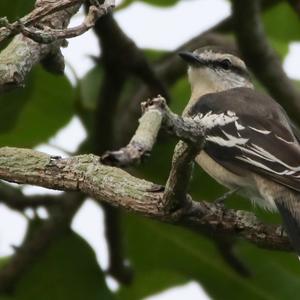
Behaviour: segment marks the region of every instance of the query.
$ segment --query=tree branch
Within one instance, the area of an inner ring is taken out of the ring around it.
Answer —
[[[168,99],[168,91],[146,58],[144,54],[136,45],[132,39],[131,39],[124,33],[115,20],[112,15],[107,15],[99,20],[94,28],[96,33],[100,38],[101,42],[101,46],[103,53],[103,57],[110,69],[117,69],[119,73],[121,69],[123,73],[130,73],[141,79],[149,88],[151,91],[153,96],[159,93]]]
[[[39,21],[44,18],[52,15],[57,12],[62,11],[74,6],[79,6],[88,0],[65,0],[53,1],[37,0],[35,4],[35,8],[28,14],[19,20],[10,24],[6,17],[2,17],[0,20],[1,27],[0,28],[0,42],[7,38],[15,35],[21,33],[20,22],[24,26],[28,27],[34,25]]]
[[[106,164],[125,167],[141,161],[142,158],[150,153],[155,143],[159,131],[162,125],[176,137],[197,146],[198,151],[202,146],[205,130],[205,125],[201,120],[197,121],[190,118],[183,118],[171,112],[166,103],[165,99],[160,96],[156,97],[158,98],[150,99],[146,102],[142,103],[142,109],[144,113],[139,121],[140,123],[135,134],[127,146],[117,151],[108,152],[102,156],[101,161]]]
[[[281,63],[277,55],[269,43],[265,34],[262,22],[260,16],[260,2],[257,0],[244,0],[246,1],[233,0],[233,14],[235,22],[235,30],[240,49],[245,58],[246,62],[254,72],[257,78],[262,82],[269,92],[278,102],[282,103],[285,108],[291,117],[299,123],[300,105],[300,93],[289,79],[282,68]]]
[[[173,157],[171,170],[166,184],[165,191],[163,197],[163,203],[165,210],[171,212],[175,211],[180,210],[181,207],[185,208],[185,205],[189,205],[188,204],[187,194],[190,181],[192,174],[194,163],[194,159],[201,149],[203,145],[202,146],[202,142],[196,146],[192,146],[180,141],[176,146]]]
[[[59,48],[64,45],[64,40],[56,40],[55,42],[48,44],[41,44],[34,41],[30,38],[26,37],[22,34],[17,34],[10,43],[0,54],[0,93],[10,89],[22,86],[26,76],[31,70],[34,65],[47,59],[51,59],[52,67],[47,69],[57,73],[63,73],[64,69],[64,61]],[[50,28],[54,30],[60,30],[64,29],[68,26],[70,19],[78,10],[83,1],[76,0],[70,1],[62,0],[59,2],[55,1],[37,0],[36,5],[37,7],[27,19],[26,17],[22,24],[32,24],[34,22],[43,18],[36,26]],[[15,31],[16,26],[10,25],[9,34],[7,32],[7,28],[0,28],[2,31],[5,37]],[[29,33],[22,25],[19,30]],[[44,8],[46,12],[42,12]]]
[[[227,264],[241,276],[246,277],[250,277],[253,275],[251,271],[247,266],[238,256],[235,252],[234,250],[235,243],[235,239],[229,238],[220,237],[219,239],[215,239],[215,243],[217,248],[218,249],[221,256]]]
[[[42,206],[46,206],[47,207],[60,205],[62,196],[61,195],[57,196],[49,195],[39,195],[25,196],[21,190],[0,182],[0,202],[4,204],[13,209],[22,211],[28,207],[35,208]]]
[[[101,5],[90,5],[88,12],[83,23],[77,26],[72,28],[62,29],[53,29],[48,27],[44,27],[41,29],[34,27],[26,27],[21,21],[19,24],[20,32],[27,37],[31,38],[33,40],[38,43],[43,43],[47,44],[52,43],[58,40],[73,38],[83,34],[95,25],[96,21],[103,16],[111,12],[115,5],[113,0],[107,0]]]
[[[157,190],[157,186],[153,183],[133,177],[123,170],[99,164],[99,157],[92,155],[82,155],[64,159],[50,156],[36,151],[5,147],[0,149],[0,178],[8,181],[31,184],[59,190],[78,191],[85,193],[99,201],[104,201],[114,206],[123,208],[130,211],[159,220],[189,227],[198,231],[209,231],[213,233],[238,235],[259,246],[270,249],[291,250],[291,247],[286,236],[282,236],[280,227],[261,223],[252,213],[223,208],[217,205],[204,202],[196,202],[187,197],[183,207],[176,207],[177,211],[171,211],[165,208],[163,198],[163,193]],[[195,129],[194,125],[195,120],[188,120],[177,116],[175,120],[181,119],[181,122],[171,121],[175,128],[169,127],[169,131],[175,136],[181,137],[180,133],[187,134],[187,128],[192,128],[191,132]],[[158,105],[158,113],[161,113],[162,106]],[[199,136],[195,145],[199,145]],[[150,105],[148,110],[155,109]],[[193,143],[193,138],[188,142]]]

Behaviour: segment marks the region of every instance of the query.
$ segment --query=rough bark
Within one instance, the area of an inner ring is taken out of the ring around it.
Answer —
[[[120,169],[100,164],[98,155],[81,155],[68,158],[62,158],[52,157],[43,153],[26,149],[5,147],[0,149],[0,179],[21,184],[31,184],[48,188],[69,191],[80,191],[96,199],[141,215],[150,217],[162,221],[190,227],[197,231],[206,230],[216,233],[237,235],[263,248],[283,250],[292,250],[286,236],[282,235],[282,231],[279,226],[262,224],[251,212],[231,210],[211,203],[203,202],[189,201],[183,209],[171,213],[164,209],[162,200],[163,192],[157,192],[154,183],[134,177]]]

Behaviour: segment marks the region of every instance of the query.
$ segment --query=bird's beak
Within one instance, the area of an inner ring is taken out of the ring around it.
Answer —
[[[198,56],[195,54],[191,52],[186,52],[186,51],[184,52],[180,52],[178,53],[180,57],[190,65],[192,66],[195,65],[203,65],[202,59],[201,61]]]

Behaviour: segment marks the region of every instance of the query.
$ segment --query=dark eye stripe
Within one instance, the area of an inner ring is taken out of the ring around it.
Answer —
[[[215,69],[223,69],[222,65],[222,61],[225,59],[217,60],[205,60],[201,58],[198,58],[198,63],[196,62],[194,66],[195,67],[199,67],[206,66]],[[249,79],[251,78],[249,72],[245,69],[239,66],[238,66],[231,64],[229,68],[227,69],[241,76],[245,77]]]
[[[247,70],[239,66],[238,66],[231,64],[228,69],[234,72],[239,75],[249,78],[250,78],[250,76]],[[222,63],[223,65],[223,59],[221,60],[209,60],[205,62],[205,65],[212,67],[216,69],[219,68],[223,69]]]

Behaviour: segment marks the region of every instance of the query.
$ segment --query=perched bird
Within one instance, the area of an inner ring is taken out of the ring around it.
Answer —
[[[278,210],[282,217],[284,225],[293,246],[300,256],[300,147],[299,143],[300,137],[295,127],[282,107],[270,97],[255,90],[245,63],[238,56],[216,47],[204,47],[191,52],[181,52],[180,56],[188,63],[188,76],[191,87],[191,97],[184,111],[183,115],[201,119],[208,124],[207,128],[204,148],[196,158],[196,162],[212,177],[218,182],[231,190],[237,189],[238,193],[250,199],[264,208],[273,211]]]

